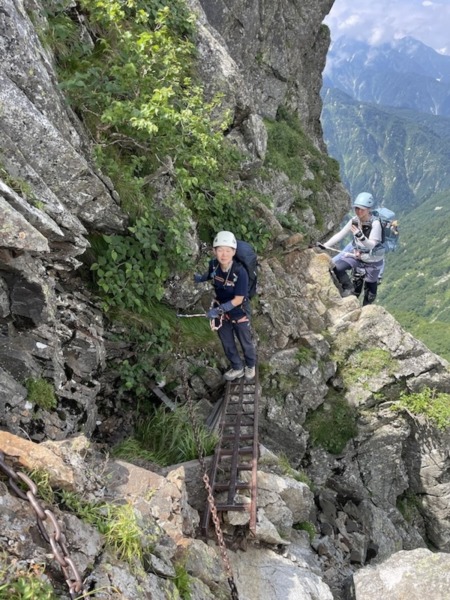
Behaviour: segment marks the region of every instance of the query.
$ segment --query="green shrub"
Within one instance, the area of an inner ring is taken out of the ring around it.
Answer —
[[[112,315],[116,320],[126,327],[128,340],[133,350],[133,357],[120,362],[116,368],[120,377],[120,390],[131,394],[139,400],[149,399],[152,393],[149,387],[149,379],[158,379],[160,375],[172,361],[175,347],[178,354],[188,355],[201,350],[207,354],[216,355],[213,350],[217,349],[218,340],[211,330],[208,319],[204,318],[186,319],[178,318],[174,310],[166,304],[154,301],[149,304],[145,315],[125,309],[113,311]]]
[[[305,423],[305,427],[310,435],[310,440],[313,446],[321,446],[332,454],[338,454],[342,452],[348,441],[357,435],[357,430],[356,423],[357,413],[355,409],[351,407],[345,399],[336,395],[332,395],[316,410],[308,414]]]
[[[55,4],[49,15],[52,46],[56,51],[62,85],[74,109],[82,116],[96,141],[95,156],[99,166],[110,176],[121,195],[122,207],[130,216],[132,222],[125,235],[105,236],[92,268],[96,284],[102,293],[105,310],[119,308],[147,315],[149,304],[162,298],[167,280],[175,273],[182,273],[192,267],[190,236],[193,220],[197,221],[204,240],[209,242],[217,229],[230,229],[262,249],[271,235],[263,220],[255,217],[248,201],[251,192],[238,183],[236,175],[243,157],[223,138],[230,118],[219,110],[221,96],[206,101],[202,86],[194,79],[196,54],[193,38],[195,18],[182,0],[131,0],[125,3],[118,0],[80,0],[79,4],[94,43],[90,45],[76,40],[69,14]],[[155,202],[154,173],[166,166],[172,192]]]
[[[266,125],[268,132],[267,163],[275,169],[285,172],[292,182],[302,184],[314,192],[324,189],[326,181],[339,181],[339,163],[334,159],[320,152],[313,144],[302,128],[300,120],[296,115],[290,112],[284,107],[280,107],[275,121],[266,120]],[[314,179],[305,179],[305,166],[314,173]]]
[[[299,362],[301,364],[307,363],[309,361],[313,358],[315,353],[314,352],[311,348],[304,346],[299,346],[296,354],[295,357]]]
[[[423,415],[430,419],[437,428],[444,430],[450,426],[450,394],[437,392],[436,390],[426,387],[421,391],[416,393],[402,392],[399,399],[398,404],[392,406],[392,410],[399,410],[405,408],[415,415]]]
[[[53,385],[44,379],[36,379],[30,378],[25,381],[25,386],[28,392],[28,396],[27,397],[28,401],[46,410],[50,410],[56,408],[57,404],[57,400],[55,394]]]
[[[407,490],[402,496],[397,498],[396,504],[397,508],[407,522],[412,523],[416,515],[420,512],[421,504],[420,498],[418,496]]]
[[[293,529],[301,531],[306,531],[308,534],[311,543],[317,533],[316,529],[313,523],[309,521],[305,521],[307,522],[300,522],[296,523],[293,525]]]

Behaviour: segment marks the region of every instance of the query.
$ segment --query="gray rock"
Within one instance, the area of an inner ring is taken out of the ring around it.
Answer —
[[[359,571],[353,576],[354,588],[352,597],[356,600],[378,600],[381,596],[390,600],[401,600],[405,598],[412,600],[421,600],[425,597],[435,600],[447,600],[450,587],[450,558],[448,554],[434,553],[427,549],[421,548],[410,552],[402,551],[394,554],[381,564],[374,567],[367,567]]]
[[[291,561],[270,550],[249,548],[246,553],[229,553],[240,597],[244,600],[299,600],[332,600],[333,596],[327,585],[315,574],[308,569],[293,565]]]

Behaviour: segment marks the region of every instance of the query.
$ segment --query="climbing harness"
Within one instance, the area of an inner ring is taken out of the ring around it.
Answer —
[[[239,600],[238,591],[234,579],[219,519],[205,461],[202,446],[200,441],[199,428],[198,422],[194,412],[193,402],[188,385],[186,369],[182,369],[182,379],[184,392],[187,400],[187,405],[193,429],[194,438],[197,448],[198,458],[203,474],[202,478],[207,494],[207,498],[212,520],[214,524],[217,539],[221,556],[227,575],[227,579],[231,593],[231,600]]]
[[[87,590],[84,589],[81,577],[67,549],[65,541],[65,537],[57,520],[53,512],[48,509],[43,508],[37,497],[37,486],[29,477],[22,472],[17,472],[5,463],[5,454],[0,450],[0,469],[8,478],[8,482],[10,487],[18,497],[29,502],[36,515],[37,523],[38,528],[43,538],[51,547],[54,558],[59,564],[63,573],[66,582],[69,588],[69,592],[72,599],[88,598]],[[25,492],[17,485],[22,481],[29,489]],[[51,524],[52,531],[49,532],[44,522],[48,519]]]
[[[220,329],[222,327],[224,318],[224,316],[223,314],[218,317],[210,320],[210,327],[212,331],[216,331]]]
[[[222,327],[224,315],[221,315],[215,319],[210,319],[210,327],[212,331],[216,331]],[[199,314],[177,314],[177,317],[182,318],[203,317],[207,317],[206,313],[201,313]]]

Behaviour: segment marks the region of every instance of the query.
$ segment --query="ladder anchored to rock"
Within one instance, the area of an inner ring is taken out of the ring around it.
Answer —
[[[215,500],[217,512],[236,511],[248,511],[250,515],[249,529],[255,535],[256,525],[257,499],[257,464],[259,456],[258,429],[258,407],[259,395],[258,374],[253,380],[247,381],[243,378],[227,383],[219,427],[219,441],[211,465],[209,474],[210,482]],[[211,515],[211,508],[207,502],[201,525],[202,533],[206,538]],[[249,492],[249,502],[244,502],[241,492]]]

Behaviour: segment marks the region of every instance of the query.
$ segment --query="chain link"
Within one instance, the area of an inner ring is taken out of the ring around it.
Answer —
[[[198,454],[198,460],[201,466],[203,473],[202,479],[204,483],[207,494],[207,498],[216,535],[218,541],[220,554],[227,574],[227,578],[231,593],[231,600],[239,600],[238,592],[233,575],[225,543],[221,526],[216,507],[209,475],[208,475],[199,433],[199,425],[194,410],[192,398],[189,388],[187,379],[186,368],[183,366],[182,374],[182,378],[184,393],[187,400],[187,404]]]
[[[69,589],[69,592],[72,599],[79,598],[87,598],[87,592],[83,587],[83,583],[80,575],[67,549],[65,537],[54,513],[48,509],[43,508],[37,497],[38,490],[36,485],[27,475],[22,472],[17,472],[5,463],[5,454],[0,450],[0,469],[8,478],[8,482],[10,487],[18,497],[29,502],[35,513],[37,521],[38,528],[44,540],[50,545],[54,557],[60,566]],[[25,493],[18,485],[21,481],[29,488]],[[47,528],[45,521],[50,521],[51,527]]]

